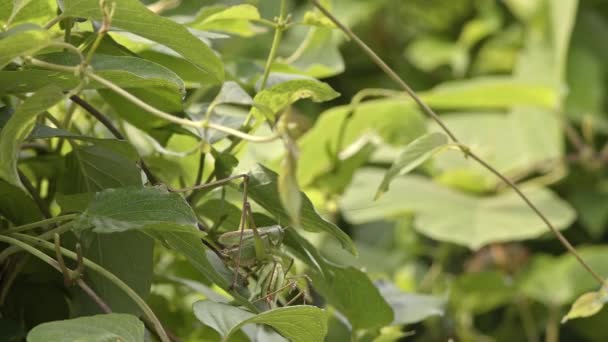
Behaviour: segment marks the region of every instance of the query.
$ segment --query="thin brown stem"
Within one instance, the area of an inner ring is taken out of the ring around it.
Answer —
[[[103,312],[107,314],[112,312],[111,308],[109,306],[88,284],[81,279],[77,279],[76,283],[97,305]]]
[[[243,185],[243,197],[241,217],[240,228],[239,245],[236,263],[235,268],[235,272],[232,287],[236,288],[238,281],[239,272],[240,268],[242,247],[244,232],[248,214],[248,205],[249,207],[248,198],[248,186],[249,176],[244,174]]]
[[[338,27],[362,49],[374,62],[378,66],[409,95],[424,113],[434,120],[451,139],[454,143],[458,144],[460,149],[465,155],[472,158],[503,181],[518,194],[531,209],[537,214],[563,245],[578,261],[603,287],[605,283],[604,279],[597,273],[585,262],[572,245],[550,222],[547,218],[512,181],[471,151],[469,148],[461,144],[454,134],[432,109],[424,103],[400,76],[389,66],[364,42],[338,19],[332,14],[317,0],[310,0],[322,13]]]
[[[492,166],[471,151],[467,152],[471,158],[488,170],[505,183],[526,203],[528,207],[534,211],[538,217],[539,217],[558,239],[578,261],[600,284],[602,287],[604,284],[604,279],[585,262],[575,248],[559,230],[553,226],[553,225],[548,219],[538,208],[522,191],[518,186]]]

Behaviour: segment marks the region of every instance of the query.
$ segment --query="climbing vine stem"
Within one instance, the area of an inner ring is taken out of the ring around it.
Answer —
[[[321,12],[363,50],[383,72],[399,85],[413,100],[423,112],[435,121],[450,138],[455,144],[459,145],[461,151],[468,157],[474,160],[492,173],[510,187],[545,224],[548,228],[558,239],[561,243],[577,260],[600,284],[600,286],[604,286],[606,281],[583,259],[576,249],[567,239],[530,200],[514,182],[473,152],[466,146],[461,144],[455,135],[439,117],[412,89],[405,81],[364,42],[351,30],[346,26],[317,0],[310,0],[319,11]]]

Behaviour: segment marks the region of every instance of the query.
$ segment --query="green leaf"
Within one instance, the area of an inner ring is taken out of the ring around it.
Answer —
[[[96,54],[90,64],[98,75],[107,79],[120,87],[131,91],[131,88],[151,88],[162,90],[167,97],[172,97],[175,102],[181,103],[181,98],[184,92],[184,83],[179,76],[170,70],[156,63],[140,58],[125,56],[112,56]],[[49,84],[53,84],[65,90],[71,90],[80,84],[81,78],[73,73],[34,69],[17,71],[0,71],[0,93],[24,93],[34,91]],[[81,60],[73,54],[63,53],[50,53],[37,56],[37,58],[51,63],[68,66],[77,66]],[[87,89],[103,89],[106,87],[94,81],[85,84]]]
[[[130,315],[113,313],[113,314],[98,315],[89,317],[83,317],[67,320],[44,323],[32,329],[27,336],[27,342],[60,342],[68,340],[72,341],[105,342],[111,340],[115,341],[134,342],[139,342],[144,341],[145,335],[144,325],[137,317]]]
[[[507,114],[499,113],[455,113],[445,117],[444,122],[464,144],[470,147],[481,157],[503,173],[512,174],[527,173],[550,160],[557,160],[563,157],[564,151],[563,130],[560,118],[553,112],[536,108],[520,107]],[[439,179],[442,183],[469,191],[482,193],[494,190],[502,181],[486,170],[482,166],[463,157],[461,153],[443,153],[434,158],[433,164],[439,172]]]
[[[601,310],[608,299],[608,295],[605,290],[599,290],[601,291],[588,292],[580,296],[573,304],[569,311],[562,319],[561,323],[565,323],[569,320],[577,318],[583,318],[592,316],[596,314]]]
[[[153,272],[154,242],[151,238],[137,231],[131,231],[120,233],[104,234],[87,231],[81,238],[84,243],[84,257],[100,265],[122,280],[142,298],[147,298],[150,293],[150,287],[152,283]],[[121,289],[104,277],[94,272],[85,272],[85,280],[102,299],[111,307],[114,312],[138,315],[142,314],[140,307]],[[77,315],[88,315],[102,313],[98,305],[86,294],[76,287],[72,305]]]
[[[563,81],[566,68],[570,39],[576,20],[577,14],[578,0],[564,0],[559,3],[549,1],[548,4],[550,15],[552,39],[555,58],[555,62],[557,78],[558,80]]]
[[[302,195],[300,191],[296,177],[296,164],[295,156],[289,155],[286,156],[278,178],[278,190],[282,206],[285,209],[291,220],[290,220],[296,227],[300,226],[302,203]]]
[[[2,162],[0,165],[0,178],[17,187],[23,188],[17,170],[18,155],[21,143],[26,139],[34,126],[37,115],[59,102],[63,97],[61,90],[54,86],[50,86],[40,90],[25,100],[16,110],[4,127],[0,136],[0,159]]]
[[[312,129],[299,139],[300,150],[297,177],[301,186],[305,188],[313,183],[316,179],[333,171],[335,156],[339,155],[352,146],[366,134],[377,134],[385,143],[393,145],[406,145],[426,132],[426,123],[424,118],[410,101],[394,99],[367,101],[361,104],[351,113],[351,106],[338,106],[322,113]],[[339,145],[339,134],[341,127],[345,127],[343,142]],[[337,152],[339,146],[343,148]]]
[[[17,57],[31,55],[44,48],[52,41],[52,34],[45,30],[21,30],[13,29],[13,32],[9,31],[3,34],[4,38],[0,39],[0,69],[7,65],[10,61]]]
[[[305,39],[292,56],[283,61],[278,61],[274,63],[271,70],[275,73],[280,72],[299,74],[303,74],[311,77],[320,78],[325,78],[337,75],[344,71],[344,60],[339,49],[339,44],[342,38],[339,32],[323,27],[315,27],[310,29]]]
[[[255,35],[256,31],[251,22],[253,20],[257,20],[261,18],[257,8],[248,4],[244,4],[229,7],[220,5],[216,6],[206,7],[201,10],[194,21],[188,24],[191,27],[201,30],[225,32],[245,37],[249,37]]]
[[[408,213],[414,213],[415,217],[414,226],[417,231],[433,239],[459,244],[475,250],[489,243],[522,240],[535,238],[547,233],[548,229],[542,220],[512,191],[506,191],[495,196],[477,197],[450,189],[437,184],[421,176],[407,176],[394,179],[392,189],[375,202],[370,199],[373,187],[380,182],[382,175],[378,170],[363,169],[355,177],[353,183],[342,199],[341,204],[345,217],[353,223],[361,223],[401,216]],[[574,221],[575,213],[571,207],[547,189],[534,187],[525,187],[521,189],[557,229],[565,229]]]
[[[257,315],[237,308],[229,305],[206,300],[196,302],[193,307],[196,317],[203,323],[211,327],[220,333],[223,337],[222,341],[230,341],[230,337],[245,325],[254,323],[268,325],[272,327],[285,337],[294,342],[311,342],[322,341],[327,333],[327,315],[325,311],[313,306],[292,306],[279,308],[263,312]]]
[[[13,6],[12,10],[11,15],[8,20],[9,23],[14,19],[19,12],[20,11],[32,1],[33,0],[13,0]]]
[[[8,219],[16,225],[20,225],[40,220],[43,218],[38,207],[34,201],[25,190],[21,188],[9,183],[2,179],[0,179],[0,214]]]
[[[420,165],[436,153],[449,142],[446,134],[435,132],[423,136],[415,140],[404,148],[401,153],[386,173],[376,193],[376,199],[389,190],[390,183],[396,176],[408,173]]]
[[[403,292],[393,284],[389,282],[379,282],[377,286],[380,292],[392,309],[394,313],[394,318],[391,325],[400,325],[416,323],[422,321],[431,316],[441,316],[445,313],[446,300],[435,296],[409,293]]]
[[[163,226],[169,231],[173,225],[189,226],[195,232],[197,220],[192,209],[184,199],[178,193],[170,193],[166,189],[145,187],[146,188],[131,188],[108,189],[97,194],[79,220],[79,226],[94,226],[94,232],[109,233],[153,227],[157,230],[163,230]]]
[[[331,100],[341,95],[334,91],[330,86],[325,83],[310,79],[296,79],[281,83],[259,92],[254,98],[254,104],[265,109],[261,112],[259,108],[254,107],[251,112],[254,115],[264,117],[267,112],[270,115],[274,116],[280,111],[289,105],[294,103],[301,99],[309,98],[316,102],[322,102]]]
[[[473,109],[510,108],[516,106],[536,106],[548,109],[554,109],[558,103],[558,96],[553,88],[508,77],[485,77],[469,80],[445,82],[429,91],[420,94],[421,99],[431,107],[438,109]]]
[[[450,301],[459,309],[477,314],[482,314],[502,306],[511,302],[515,297],[517,293],[517,289],[512,279],[497,271],[489,271],[485,272],[480,272],[463,274],[454,280],[450,297]]]
[[[117,27],[164,45],[180,54],[210,76],[214,81],[221,83],[224,79],[223,63],[208,46],[192,34],[183,26],[163,17],[156,15],[150,11],[139,0],[122,0],[117,2],[114,15],[112,19],[112,26]],[[101,21],[102,17],[98,0],[64,0],[64,13],[69,16],[82,17],[94,20]]]
[[[138,156],[134,148],[126,142],[115,140],[99,140],[94,144],[85,146],[75,145],[72,150],[66,157],[66,172],[60,184],[61,191],[65,194],[73,194],[86,192],[91,193],[110,188],[117,188],[142,185],[141,172],[137,166]]]
[[[547,306],[563,306],[573,302],[580,294],[597,289],[597,280],[590,275],[570,253],[564,253],[563,255],[556,257],[541,254],[534,257],[526,271],[521,277],[520,288],[525,295],[538,301]],[[577,247],[580,255],[599,275],[608,275],[608,265],[605,261],[608,257],[608,248],[604,246]],[[552,291],[546,291],[548,287]]]
[[[249,196],[265,209],[277,218],[278,222],[290,222],[291,218],[282,205],[278,191],[278,179],[277,174],[259,164],[256,168],[249,173],[249,183],[248,190]],[[316,211],[311,202],[305,194],[300,193],[302,201],[301,216],[301,227],[305,230],[313,232],[325,232],[339,241],[344,249],[348,250],[351,254],[356,255],[356,249],[349,236],[333,224],[323,219]]]

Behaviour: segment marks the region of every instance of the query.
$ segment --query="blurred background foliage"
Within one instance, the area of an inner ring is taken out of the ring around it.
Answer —
[[[326,104],[299,103],[292,108],[292,120],[298,124],[300,155],[298,174],[300,185],[324,217],[335,222],[353,238],[361,255],[355,260],[322,234],[306,235],[330,262],[365,269],[396,314],[392,324],[357,336],[362,341],[543,341],[607,341],[608,329],[602,324],[608,317],[606,309],[592,317],[559,324],[572,302],[583,293],[597,288],[595,281],[570,257],[537,217],[492,175],[453,150],[445,150],[410,174],[394,179],[389,191],[377,201],[372,200],[385,172],[404,145],[437,127],[426,119],[407,98],[397,92],[373,91],[351,111],[351,99],[361,97],[362,89],[397,89],[357,47],[332,27],[295,25],[286,33],[270,83],[295,75],[321,78],[342,95]],[[549,218],[577,246],[586,261],[603,275],[608,275],[608,43],[608,2],[601,0],[400,0],[331,0],[332,12],[346,23],[436,109],[461,140],[518,183]],[[206,23],[201,6],[236,5],[244,1],[182,0],[180,5],[162,14],[204,32],[225,63],[228,75],[252,95],[271,44],[272,30],[247,22]],[[159,247],[155,251],[155,276],[150,302],[162,322],[185,341],[214,341],[218,335],[191,315],[193,301],[218,296],[183,258]],[[199,156],[159,153],[159,149],[182,152],[196,147],[196,140],[176,129],[171,136],[152,123],[125,120],[123,128],[146,162],[167,184],[178,186],[195,182]],[[191,113],[201,112],[217,93],[218,86],[202,84],[196,70],[165,51],[154,48],[126,34],[111,33],[113,39],[141,56],[170,68],[187,83],[186,105]],[[217,156],[215,167],[237,172],[250,170],[256,161],[278,170],[283,150],[279,144],[251,145],[238,149],[237,159]],[[213,224],[225,213],[224,229],[235,228],[239,213],[235,206],[221,206],[207,197],[196,204],[196,213]],[[344,315],[333,309],[327,341],[346,341],[351,338]],[[258,7],[263,18],[271,19],[277,15],[279,0],[247,1]],[[300,21],[311,7],[307,0],[288,1],[293,20]],[[75,124],[84,132],[98,129],[82,116]],[[116,46],[107,41],[99,50],[109,54],[118,54]],[[221,196],[238,202],[238,191],[229,188]],[[119,99],[101,94],[112,107],[124,106]],[[144,138],[139,129],[144,130],[163,146]],[[162,100],[157,106],[171,110],[171,103]],[[26,172],[40,172],[33,163]]]
[[[350,118],[346,105],[364,88],[396,89],[394,85],[359,49],[335,29],[295,26],[287,32],[272,72],[295,73],[323,79],[343,96],[325,105],[302,103],[293,109],[301,131],[299,181],[322,214],[336,222],[352,236],[361,254],[357,260],[343,253],[331,239],[308,236],[335,263],[360,267],[379,283],[388,282],[385,298],[390,299],[390,285],[402,292],[426,294],[417,305],[398,296],[388,302],[397,314],[395,325],[407,324],[404,328],[384,327],[378,337],[360,335],[361,340],[445,341],[451,338],[461,341],[605,341],[608,331],[601,323],[608,317],[605,310],[593,317],[560,324],[561,319],[577,296],[597,286],[537,219],[491,175],[453,151],[444,152],[411,175],[395,180],[386,196],[375,202],[371,199],[384,173],[401,147],[429,130],[436,130],[408,100],[398,95],[365,101]],[[608,274],[608,251],[606,230],[608,226],[607,117],[608,3],[600,0],[562,1],[541,0],[367,1],[333,0],[332,11],[344,21],[437,110],[463,141],[521,184],[556,226],[580,249],[585,259],[602,274]],[[196,321],[189,312],[196,283],[182,280],[198,278],[185,262],[166,252],[159,252],[156,274],[167,275],[166,283],[159,279],[153,289],[153,303],[163,322],[191,340],[201,340],[212,331],[191,329]],[[238,32],[237,24],[230,38],[214,40],[214,47],[220,51],[232,76],[251,88],[271,45],[272,34],[257,26]],[[238,169],[247,170],[254,160],[278,167],[282,148],[253,145],[241,152]],[[350,337],[342,316],[335,311],[327,341],[347,341]],[[200,1],[187,1],[163,14],[183,21],[199,11]],[[264,19],[277,16],[278,0],[250,1],[259,8]],[[327,152],[338,150],[336,134],[347,125],[340,152],[348,151],[338,166]],[[288,6],[296,22],[311,7],[307,1],[291,1]],[[195,161],[178,160],[182,174],[194,169]],[[171,140],[176,149],[187,143]],[[241,1],[224,1],[229,6]]]

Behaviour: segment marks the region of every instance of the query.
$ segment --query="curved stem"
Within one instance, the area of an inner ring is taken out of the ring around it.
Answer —
[[[1,233],[16,233],[21,232],[40,227],[43,227],[55,223],[71,220],[77,217],[79,214],[70,214],[66,215],[60,216],[50,218],[35,222],[26,224],[8,229]]]
[[[39,239],[43,239],[45,240],[49,239],[55,235],[53,234],[62,234],[68,231],[71,227],[71,223],[63,225],[48,231],[38,236]],[[19,248],[15,246],[11,246],[3,250],[0,254],[0,264],[4,263],[7,258],[15,253],[19,252]]]
[[[518,195],[527,205],[545,224],[548,228],[558,239],[561,243],[577,260],[602,286],[606,285],[604,279],[587,264],[573,246],[551,223],[548,219],[529,199],[519,188],[519,187],[496,169],[471,151],[467,146],[461,144],[454,134],[431,108],[427,104],[423,102],[401,77],[389,66],[364,42],[338,19],[332,14],[317,0],[310,0],[322,13],[338,27],[362,49],[374,62],[379,67],[410,96],[424,113],[434,120],[451,139],[454,143],[458,145],[463,153],[473,159],[500,179],[518,194]]]
[[[285,30],[286,4],[286,0],[281,0],[280,11],[279,16],[275,25],[275,32],[273,40],[269,54],[266,63],[264,72],[261,83],[260,90],[265,89],[271,69],[277,54],[280,43],[282,39],[283,31]]]
[[[110,281],[124,292],[137,304],[144,314],[153,324],[160,337],[162,342],[171,342],[165,331],[162,325],[151,309],[143,299],[138,294],[119,278],[112,273],[96,263],[88,259],[83,258],[84,265]],[[49,264],[48,259],[52,260],[53,264],[59,267],[56,261],[33,246],[34,245],[42,247],[51,250],[55,250],[55,245],[47,241],[27,235],[21,234],[13,234],[18,240],[5,236],[0,236],[0,240],[17,246],[33,254]],[[73,260],[78,260],[77,254],[65,248],[60,248],[61,253],[65,256]],[[30,245],[21,241],[27,241]],[[11,239],[11,242],[6,241]]]

